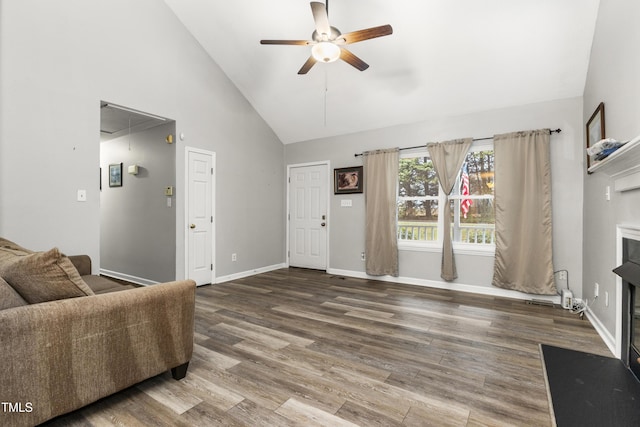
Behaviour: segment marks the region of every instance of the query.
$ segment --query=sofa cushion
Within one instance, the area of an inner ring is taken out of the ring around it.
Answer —
[[[87,255],[70,255],[68,257],[75,267],[81,276],[90,275],[92,274],[92,265],[91,258]]]
[[[99,294],[120,291],[136,288],[131,285],[124,285],[118,282],[114,281],[102,276],[92,275],[86,275],[82,277],[83,281],[88,285],[95,294]]]
[[[82,279],[70,260],[60,252],[57,247],[45,252],[38,252],[23,256],[17,257],[6,265],[0,266],[0,274],[27,302],[31,304],[54,300],[91,295],[95,295]]]
[[[28,304],[4,279],[0,277],[0,310],[26,305]]]

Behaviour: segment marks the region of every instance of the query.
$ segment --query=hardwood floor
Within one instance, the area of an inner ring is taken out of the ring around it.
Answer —
[[[285,269],[198,289],[196,300],[196,329],[194,354],[185,380],[174,381],[168,372],[75,412],[54,420],[47,425],[143,426],[156,425],[286,426],[290,425],[369,426],[450,426],[551,425],[549,409],[538,344],[542,343],[611,355],[589,322],[557,307],[531,305],[521,301],[376,281],[339,277],[305,269]]]

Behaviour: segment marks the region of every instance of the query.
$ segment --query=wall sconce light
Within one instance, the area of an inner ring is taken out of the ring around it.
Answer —
[[[134,165],[136,164],[128,166],[128,173],[132,175],[137,175],[138,173],[138,165]]]

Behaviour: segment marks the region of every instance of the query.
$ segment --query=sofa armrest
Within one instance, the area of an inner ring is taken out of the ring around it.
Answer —
[[[0,311],[0,358],[3,362],[3,377],[0,389],[0,401],[28,403],[31,411],[1,413],[2,425],[34,425],[79,408],[151,377],[189,362],[193,349],[195,294],[195,281],[184,280],[111,293],[47,302]]]
[[[81,277],[82,276],[92,275],[92,265],[91,258],[87,255],[72,255],[68,257],[69,259],[78,271]]]

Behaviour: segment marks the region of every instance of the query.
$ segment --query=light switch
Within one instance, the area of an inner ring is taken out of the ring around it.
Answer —
[[[352,207],[352,200],[350,199],[342,199],[341,202],[341,207]]]
[[[77,201],[80,202],[86,202],[87,198],[86,190],[80,189],[78,190],[77,191]]]

